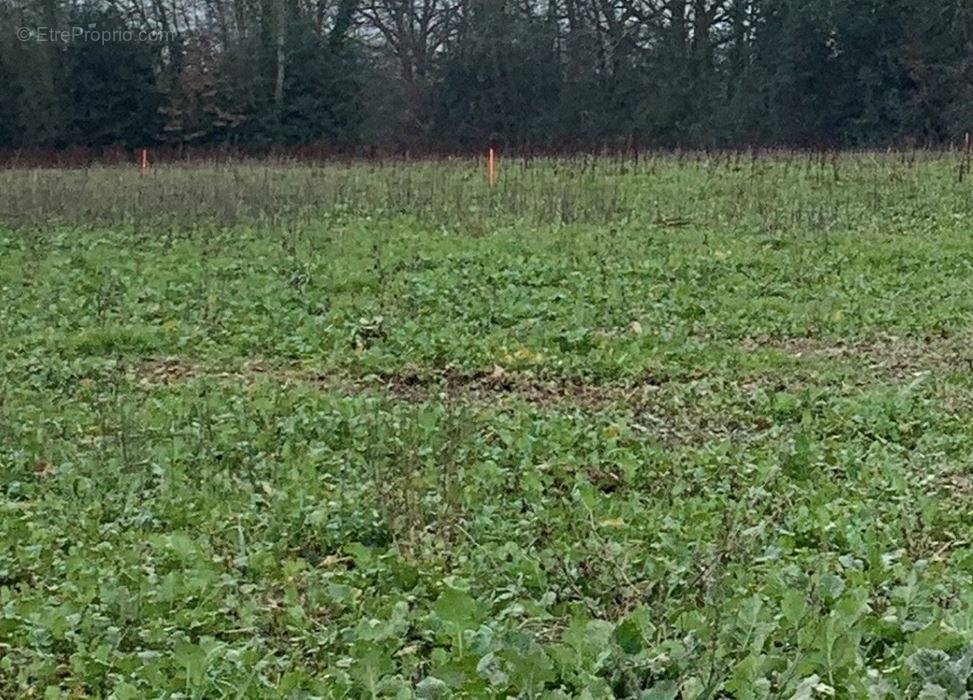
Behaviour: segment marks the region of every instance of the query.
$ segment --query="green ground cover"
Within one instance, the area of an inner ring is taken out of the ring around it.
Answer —
[[[973,663],[973,194],[949,156],[855,155],[828,158],[778,155],[502,163],[499,189],[488,192],[474,163],[158,168],[144,177],[120,170],[0,172],[0,452],[0,697],[591,697],[660,698],[966,697]]]

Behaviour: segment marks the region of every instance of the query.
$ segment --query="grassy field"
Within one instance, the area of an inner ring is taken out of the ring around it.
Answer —
[[[668,698],[967,698],[973,679],[973,183],[959,181],[956,155],[921,153],[826,156],[789,154],[501,161],[498,188],[489,192],[476,162],[156,168],[0,172],[0,400],[0,697],[152,698],[375,697]]]

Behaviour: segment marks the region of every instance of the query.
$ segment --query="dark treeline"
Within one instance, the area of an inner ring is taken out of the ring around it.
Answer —
[[[262,149],[310,144],[356,153],[480,149],[487,141],[512,147],[552,148],[598,144],[624,148],[762,145],[821,146],[935,145],[954,142],[973,126],[973,0],[106,0],[0,0],[0,149],[141,147]]]

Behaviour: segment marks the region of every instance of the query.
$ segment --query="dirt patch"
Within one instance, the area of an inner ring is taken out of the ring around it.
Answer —
[[[905,379],[925,373],[936,373],[973,372],[973,353],[970,335],[965,334],[919,338],[897,337],[892,336],[860,341],[847,342],[807,337],[803,338],[779,339],[766,338],[749,340],[744,343],[744,348],[749,351],[770,348],[797,358],[833,358],[859,367],[884,379]]]
[[[243,385],[269,379],[276,382],[309,384],[340,395],[355,396],[371,394],[401,401],[418,403],[430,401],[463,403],[495,406],[513,403],[544,409],[578,411],[588,414],[619,412],[627,416],[627,423],[634,433],[672,445],[695,445],[722,439],[750,440],[760,436],[771,426],[742,418],[708,412],[674,399],[680,388],[670,380],[647,375],[624,382],[594,383],[580,377],[535,374],[531,372],[509,372],[498,366],[488,370],[461,371],[457,369],[423,370],[408,366],[396,371],[357,376],[340,373],[329,374],[311,373],[296,367],[280,367],[254,361],[228,371],[200,366],[173,358],[145,360],[136,367],[137,382],[147,388],[203,378]]]
[[[208,378],[221,380],[250,381],[261,375],[270,375],[283,379],[292,379],[300,378],[299,372],[293,368],[279,367],[262,360],[248,360],[238,367],[231,369],[207,367],[178,357],[162,357],[142,360],[129,370],[131,376],[143,387],[153,387],[185,382],[195,378]]]
[[[353,379],[318,374],[310,380],[330,390],[356,395],[369,391],[381,392],[400,400],[416,402],[447,401],[488,405],[502,405],[508,402],[523,403],[536,408],[575,410],[590,414],[614,411],[624,412],[633,432],[669,445],[694,445],[722,439],[749,440],[762,435],[771,425],[753,423],[726,415],[708,412],[673,401],[671,383],[652,376],[645,376],[623,383],[616,382],[603,384],[591,383],[576,377],[553,376],[543,377],[527,373],[509,373],[497,367],[488,371],[461,372],[452,370],[437,372],[420,372],[413,369]]]
[[[275,366],[255,360],[232,369],[204,367],[176,357],[144,359],[134,367],[134,377],[142,386],[160,386],[200,378],[246,382],[261,376],[287,381],[309,382],[320,387],[353,394],[381,390],[395,397],[409,400],[456,399],[486,400],[506,397],[540,405],[570,404],[585,407],[597,407],[618,404],[632,405],[644,402],[662,388],[663,381],[647,376],[630,382],[601,384],[591,383],[579,377],[539,376],[529,372],[508,372],[498,366],[488,370],[462,371],[450,368],[442,370],[422,370],[408,365],[400,370],[357,376],[341,373],[309,373],[297,367]]]
[[[171,357],[154,358],[141,361],[135,368],[135,375],[139,383],[145,386],[167,385],[171,383],[184,381],[197,374],[198,368],[193,364],[179,358]]]
[[[973,492],[973,478],[966,474],[956,473],[952,473],[943,478],[941,484],[946,490],[965,497],[969,497]]]
[[[543,377],[528,373],[509,373],[498,366],[490,370],[481,370],[466,372],[450,369],[437,372],[420,372],[413,368],[405,368],[401,371],[370,376],[355,380],[355,385],[380,387],[397,397],[420,400],[431,398],[486,400],[508,397],[529,403],[547,406],[565,404],[591,408],[606,407],[618,404],[631,405],[643,402],[660,390],[662,383],[648,376],[628,383],[595,384],[576,377],[552,376]],[[329,382],[328,377],[316,377],[317,381]]]

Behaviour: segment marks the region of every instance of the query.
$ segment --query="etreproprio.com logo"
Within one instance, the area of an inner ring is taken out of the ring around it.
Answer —
[[[19,41],[26,42],[49,43],[96,43],[100,44],[146,42],[155,43],[167,41],[169,37],[168,33],[161,30],[115,29],[105,30],[75,26],[58,28],[52,27],[38,26],[36,27],[17,27],[16,34]]]

